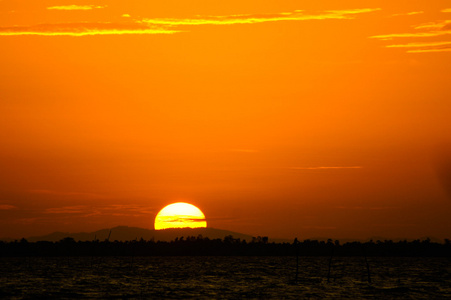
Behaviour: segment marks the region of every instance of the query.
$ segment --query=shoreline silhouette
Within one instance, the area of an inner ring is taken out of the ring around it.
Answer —
[[[361,242],[349,242],[342,244],[337,240],[330,239],[326,241],[311,240],[297,241],[290,243],[281,243],[269,242],[268,237],[255,237],[249,242],[229,235],[221,239],[211,239],[200,235],[196,236],[178,237],[170,242],[164,241],[146,240],[142,238],[129,241],[108,240],[76,241],[72,237],[67,237],[56,242],[44,241],[30,242],[24,239],[7,242],[0,242],[0,257],[23,257],[34,256],[40,257],[65,256],[194,256],[324,256],[350,257],[354,256],[363,257],[451,257],[451,243],[449,239],[445,239],[444,243],[432,242],[428,239],[422,240],[392,242],[392,240]]]

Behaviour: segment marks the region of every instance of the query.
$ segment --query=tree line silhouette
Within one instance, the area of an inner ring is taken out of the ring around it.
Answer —
[[[428,239],[424,240],[404,241],[395,242],[390,240],[362,242],[349,242],[341,244],[338,240],[334,241],[330,239],[326,241],[311,240],[297,241],[297,239],[292,243],[270,243],[267,237],[257,237],[248,242],[229,235],[221,239],[210,239],[201,235],[196,237],[192,236],[177,238],[171,242],[139,239],[131,241],[111,241],[107,239],[103,241],[96,239],[92,241],[76,241],[72,238],[68,237],[56,242],[43,241],[29,242],[25,239],[6,242],[0,241],[0,257],[40,256],[44,257],[61,256],[216,256],[291,256],[295,255],[306,256],[330,256],[331,252],[335,256],[354,256],[419,257],[423,256],[434,257],[451,257],[451,244],[449,238],[442,243],[432,242]]]

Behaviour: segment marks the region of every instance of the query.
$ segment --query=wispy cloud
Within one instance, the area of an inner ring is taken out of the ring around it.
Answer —
[[[231,149],[227,151],[233,152],[246,153],[255,153],[259,152],[258,150],[250,149]]]
[[[67,5],[63,6],[55,6],[47,7],[48,10],[89,10],[106,8],[108,6],[88,5]]]
[[[425,12],[423,11],[415,11],[415,12],[399,13],[391,15],[391,17],[406,16],[410,16],[415,15],[422,14]]]
[[[329,230],[334,230],[338,228],[331,226],[321,226],[309,225],[307,226],[302,226],[303,229],[312,229]]]
[[[338,10],[334,10],[326,11],[334,14],[343,15],[349,15],[365,13],[373,12],[382,10],[380,9],[382,8],[365,8],[361,9],[356,9]]]
[[[373,224],[373,226],[382,227],[415,227],[419,226],[417,224],[399,223],[375,223],[377,224]]]
[[[424,53],[441,52],[450,52],[451,50],[451,48],[443,48],[439,49],[422,49],[412,50],[408,50],[407,53]]]
[[[439,42],[441,41],[437,42],[421,42],[404,44],[392,45],[385,46],[388,48],[410,48],[406,51],[409,53],[414,53],[435,52],[446,52],[451,51],[451,41],[445,41]]]
[[[446,37],[451,35],[451,20],[440,20],[426,23],[424,23],[412,26],[415,31],[414,32],[400,33],[395,33],[371,36],[370,38],[388,41],[396,39],[424,39],[438,37]],[[433,42],[415,42],[386,45],[385,48],[405,48],[407,53],[418,53],[441,52],[449,52],[450,50],[451,41],[435,41]]]
[[[338,169],[361,169],[364,167],[360,166],[321,166],[319,167],[291,167],[288,169],[299,170],[321,170]]]
[[[448,24],[451,24],[451,20],[439,20],[441,21],[430,22],[421,24],[414,26],[414,29],[421,30],[419,29],[426,30],[446,30]]]
[[[398,207],[386,206],[371,207],[355,206],[337,206],[336,208],[340,209],[355,210],[384,210],[395,209]]]
[[[451,45],[451,41],[447,41],[445,42],[426,42],[420,43],[422,42],[416,43],[412,43],[396,45],[389,45],[386,47],[393,48],[400,48],[398,47],[405,48],[409,48],[428,47],[445,46],[449,46]]]
[[[154,214],[157,212],[154,208],[146,206],[130,204],[125,204],[127,205],[121,204],[112,204],[114,205],[104,206],[100,208],[106,213],[110,211],[125,211],[130,213],[149,214]]]
[[[53,208],[49,208],[44,211],[45,213],[52,214],[82,214],[87,212],[85,211],[89,208],[85,206],[64,206],[66,207]]]
[[[42,220],[43,218],[36,217],[33,217],[29,218],[22,218],[16,219],[12,221],[9,222],[19,224],[25,225],[29,225],[34,224],[37,222]]]
[[[209,217],[208,220],[211,221],[220,221],[231,222],[235,222],[240,218],[234,217],[221,217],[215,216],[217,217]]]
[[[206,220],[205,218],[193,216],[194,215],[179,215],[175,216],[160,216],[158,217],[159,221],[163,222],[176,223],[188,223],[205,222]]]
[[[365,9],[342,10],[332,11],[327,11],[317,14],[308,14],[301,10],[296,10],[292,12],[288,12],[272,14],[243,14],[223,16],[207,16],[203,17],[179,19],[177,18],[165,18],[143,19],[141,22],[154,25],[179,26],[208,25],[225,25],[248,24],[282,21],[322,20],[329,19],[353,19],[355,14],[367,13],[381,10],[378,8],[367,8]]]
[[[140,34],[172,34],[180,31],[162,28],[154,28],[145,24],[131,23],[87,23],[81,22],[83,23],[71,23],[49,24],[43,24],[31,26],[0,27],[0,36],[38,35],[39,36],[79,36],[108,35]]]
[[[354,19],[359,14],[374,12],[380,10],[380,8],[366,8],[360,9],[326,11],[319,13],[305,13],[304,11],[298,10],[291,12],[268,14],[244,14],[221,16],[210,16],[190,18],[158,18],[134,20],[119,23],[107,22],[90,22],[43,24],[27,26],[0,27],[0,36],[17,36],[26,35],[49,36],[75,36],[73,37],[100,35],[159,34],[172,34],[182,32],[187,30],[177,29],[180,27],[198,25],[221,25],[252,24],[269,22],[284,21],[318,20],[337,19]],[[50,10],[88,10],[104,8],[107,6],[89,5],[67,5],[63,6],[53,6],[46,8]],[[123,20],[131,18],[129,14],[122,14]]]
[[[169,219],[164,218],[161,219],[165,221],[163,222],[177,223],[182,222],[203,222],[207,220],[204,218],[186,218],[181,217],[177,218],[167,218]]]
[[[151,207],[139,205],[130,205],[112,204],[114,205],[93,206],[87,205],[65,206],[60,207],[46,208],[43,212],[44,214],[67,215],[78,215],[84,217],[89,217],[94,215],[127,216],[132,216],[134,217],[151,214],[155,214],[155,210]]]
[[[450,35],[451,31],[435,31],[431,32],[426,32],[406,33],[400,33],[392,34],[380,35],[369,37],[373,38],[385,40],[390,40],[394,38],[414,38],[431,37],[435,37],[439,36]]]
[[[93,193],[74,192],[64,191],[49,190],[43,189],[36,189],[34,190],[30,190],[29,192],[33,194],[49,195],[53,196],[64,197],[77,197],[93,199],[106,198],[106,196],[104,195]]]
[[[451,8],[449,8],[441,10],[441,12],[446,13],[451,13]]]
[[[12,205],[4,204],[0,204],[0,210],[7,210],[16,209],[17,207]]]

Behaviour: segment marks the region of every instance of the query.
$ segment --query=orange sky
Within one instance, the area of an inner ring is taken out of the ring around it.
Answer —
[[[209,227],[231,230],[248,234],[301,239],[314,237],[365,238],[373,236],[417,238],[427,236],[451,238],[451,1],[445,1],[319,1],[192,1],[132,1],[1,0],[0,10],[0,236],[17,238],[59,231],[91,231],[121,225],[153,228],[154,216],[167,204],[181,201],[195,204],[205,213]]]

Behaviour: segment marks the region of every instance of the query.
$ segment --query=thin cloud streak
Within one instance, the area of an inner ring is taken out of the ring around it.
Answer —
[[[392,45],[385,46],[388,48],[422,48],[420,49],[411,49],[406,52],[409,53],[415,53],[436,52],[446,52],[451,51],[451,41],[448,41],[444,42],[438,42],[412,43],[406,44]]]
[[[47,208],[42,211],[42,213],[47,214],[51,214],[56,215],[61,214],[68,215],[79,215],[87,217],[95,215],[107,215],[118,216],[116,215],[138,216],[152,214],[156,214],[152,207],[145,206],[139,205],[116,205],[112,204],[114,205],[98,206],[79,205],[73,206],[68,206]]]
[[[99,22],[90,23],[86,22],[73,23],[43,24],[27,26],[0,27],[0,36],[21,36],[25,35],[48,36],[71,36],[75,37],[101,35],[158,34],[171,34],[184,32],[173,28],[180,26],[207,25],[220,25],[251,24],[268,22],[285,21],[319,20],[336,19],[354,19],[357,14],[373,12],[380,10],[380,8],[368,8],[364,9],[360,9],[329,11],[318,14],[305,14],[302,10],[297,10],[293,12],[270,14],[260,14],[217,16],[210,16],[186,19],[168,18],[143,19],[137,21],[121,23]],[[104,8],[107,6],[83,5],[69,5],[67,6],[54,6],[46,8],[52,10],[90,10],[96,8]],[[129,14],[124,14],[123,17],[128,18]]]
[[[337,228],[338,227],[328,226],[320,226],[310,225],[306,225],[308,226],[303,226],[300,228],[307,229],[313,229],[330,230],[336,230]]]
[[[409,48],[428,47],[441,46],[446,45],[450,45],[451,47],[451,41],[447,41],[445,42],[434,42],[426,43],[428,42],[422,43],[411,43],[407,44],[391,45],[385,46],[388,48]]]
[[[412,50],[408,50],[407,53],[425,53],[442,52],[450,52],[451,50],[451,48],[445,48],[441,49],[426,49]]]
[[[362,9],[356,9],[338,10],[331,10],[326,12],[329,12],[335,14],[356,14],[366,13],[378,11],[383,10],[380,8],[366,8]]]
[[[204,218],[200,218],[193,216],[184,216],[180,215],[175,217],[171,216],[160,216],[159,218],[164,222],[174,223],[195,222],[203,222],[207,220]]]
[[[297,10],[293,12],[289,12],[273,14],[240,15],[218,16],[209,16],[198,18],[183,19],[169,18],[165,18],[145,19],[139,22],[155,25],[180,26],[209,25],[225,25],[248,24],[282,21],[322,20],[331,19],[354,19],[353,15],[381,10],[380,8],[370,9],[361,9],[330,11],[320,14],[306,14],[301,10]]]
[[[231,149],[228,151],[232,152],[247,153],[255,153],[259,152],[258,150],[250,149]]]
[[[425,12],[423,11],[414,11],[416,12],[400,13],[391,15],[391,17],[406,16],[410,16],[415,15],[422,14]]]
[[[26,35],[49,36],[77,36],[112,35],[137,34],[173,34],[181,31],[162,28],[153,28],[144,24],[130,23],[61,23],[59,24],[43,24],[31,26],[0,27],[0,36],[17,36]]]
[[[1,204],[3,205],[0,205],[0,210],[8,210],[15,209],[18,207],[11,205],[5,204]]]
[[[451,34],[451,31],[434,31],[432,32],[428,32],[408,33],[402,33],[390,34],[373,36],[369,37],[372,38],[386,40],[390,40],[394,38],[401,38],[430,37],[434,37],[447,35]]]
[[[64,6],[57,6],[47,7],[48,10],[89,10],[106,8],[107,6],[86,5],[85,5],[68,5]]]
[[[74,197],[91,198],[95,199],[102,198],[106,198],[106,196],[99,194],[91,193],[73,192],[61,191],[49,190],[42,189],[38,190],[30,190],[29,192],[33,194],[49,195],[53,196],[66,197],[71,197],[76,196]]]
[[[439,30],[446,30],[446,26],[449,24],[451,24],[451,20],[444,20],[442,21],[430,22],[418,25],[413,28],[416,29],[422,29]]]
[[[364,167],[360,166],[351,166],[345,167],[347,166],[341,167],[327,167],[321,166],[323,167],[290,167],[290,169],[297,170],[320,170],[337,169],[361,169]]]
[[[86,213],[86,210],[89,208],[85,206],[65,206],[67,207],[53,208],[49,208],[44,211],[45,213],[50,214],[79,214]]]
[[[449,8],[441,10],[441,12],[446,13],[451,13],[451,8]]]
[[[446,36],[451,34],[451,20],[442,20],[438,21],[435,21],[412,26],[418,32],[404,33],[398,33],[381,35],[371,36],[370,38],[385,40],[415,38],[427,39],[428,38]],[[439,41],[437,42],[414,42],[402,44],[393,44],[384,46],[387,48],[407,48],[406,53],[419,53],[442,52],[449,52],[451,47],[451,41]]]
[[[373,207],[354,206],[337,206],[336,208],[340,209],[357,210],[386,210],[397,209],[398,207],[387,206]]]

